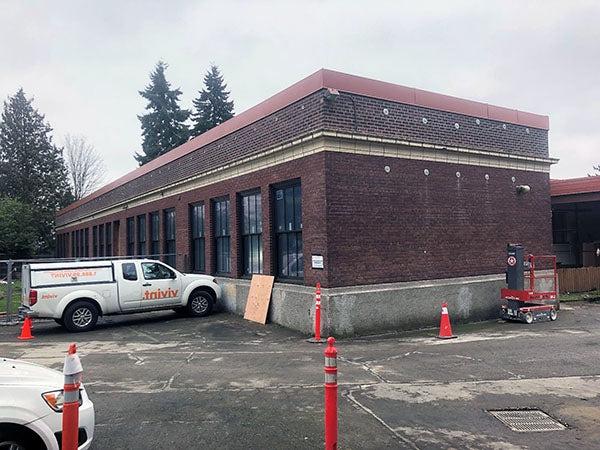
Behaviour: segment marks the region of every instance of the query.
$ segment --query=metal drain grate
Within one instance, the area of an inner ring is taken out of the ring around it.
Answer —
[[[514,410],[489,410],[488,412],[514,431],[521,432],[538,432],[563,430],[567,427],[539,409],[516,409]]]

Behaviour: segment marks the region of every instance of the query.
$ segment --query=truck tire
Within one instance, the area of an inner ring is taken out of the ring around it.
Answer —
[[[98,311],[96,306],[92,302],[85,300],[79,300],[70,304],[64,311],[63,318],[64,326],[71,332],[83,332],[92,330],[96,325],[98,318]]]
[[[209,292],[202,290],[195,290],[190,294],[186,308],[188,314],[192,316],[203,317],[208,316],[212,311],[214,305],[214,301],[213,297]]]

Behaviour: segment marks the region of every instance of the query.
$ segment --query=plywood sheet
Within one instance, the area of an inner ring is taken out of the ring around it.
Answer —
[[[269,306],[274,279],[274,276],[264,275],[253,275],[250,289],[247,300],[244,318],[248,320],[260,323],[265,325]]]

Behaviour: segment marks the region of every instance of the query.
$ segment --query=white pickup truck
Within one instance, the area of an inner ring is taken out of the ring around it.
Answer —
[[[221,299],[221,289],[215,278],[207,275],[183,274],[161,262],[147,259],[124,259],[116,260],[72,262],[36,263],[22,266],[22,307],[30,317],[52,318],[58,323],[73,332],[88,331],[94,328],[100,315],[124,314],[165,309],[172,309],[194,316],[206,316],[211,312],[215,302]]]

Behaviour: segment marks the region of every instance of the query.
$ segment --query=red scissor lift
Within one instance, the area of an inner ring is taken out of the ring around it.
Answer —
[[[528,255],[523,259],[523,247],[517,244],[509,244],[508,248],[507,269],[507,278],[508,288],[501,288],[501,299],[506,302],[502,307],[501,315],[503,319],[520,321],[530,324],[535,321],[548,320],[555,321],[558,316],[558,294],[557,290],[558,282],[556,266],[556,255]],[[524,288],[527,280],[528,288]]]

